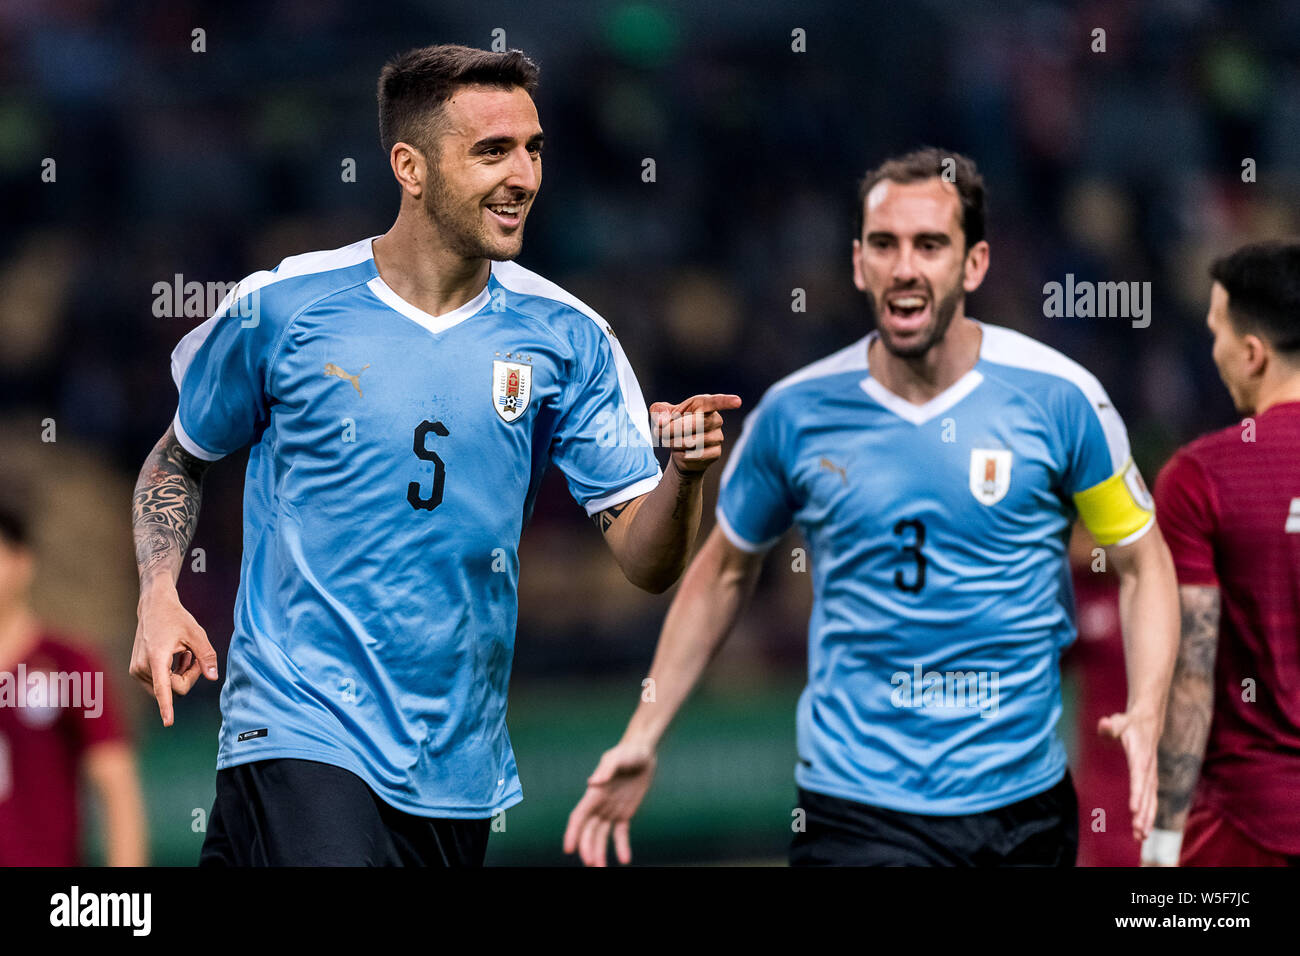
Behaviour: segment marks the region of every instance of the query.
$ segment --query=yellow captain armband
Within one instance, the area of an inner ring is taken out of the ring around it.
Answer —
[[[1154,518],[1154,502],[1132,458],[1130,458],[1119,472],[1096,485],[1075,494],[1073,499],[1081,519],[1098,544],[1104,547],[1119,543],[1145,529]]]

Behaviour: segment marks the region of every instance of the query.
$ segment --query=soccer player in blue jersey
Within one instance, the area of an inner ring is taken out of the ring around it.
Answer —
[[[715,528],[693,562],[667,616],[651,670],[656,699],[640,704],[619,744],[603,755],[568,823],[563,844],[590,865],[604,865],[611,833],[620,862],[630,861],[629,821],[651,782],[659,741],[752,594],[766,552],[796,523],[810,546],[815,604],[809,626],[809,676],[797,714],[798,798],[791,863],[869,865],[1074,865],[1078,805],[1055,728],[1061,713],[1059,657],[1075,635],[1066,542],[1077,514],[1118,569],[1129,690],[1126,711],[1103,719],[1098,731],[1121,740],[1128,760],[1133,834],[1140,839],[1149,831],[1156,803],[1156,748],[1178,640],[1178,604],[1172,566],[1118,414],[1095,377],[1070,359],[1022,334],[967,317],[964,297],[978,288],[988,268],[983,182],[973,162],[956,154],[922,150],[884,162],[861,182],[852,276],[877,318],[873,333],[772,386],[751,414],[723,474]]]
[[[607,322],[560,287],[511,262],[521,251],[524,222],[540,187],[542,131],[532,97],[538,70],[524,55],[444,46],[412,50],[385,66],[379,84],[380,135],[401,190],[400,212],[388,234],[333,250],[298,255],[242,281],[211,318],[180,340],[171,361],[180,400],[175,418],[142,468],[133,504],[141,593],[131,672],[156,695],[163,724],[173,723],[173,694],[185,694],[201,675],[217,680],[217,656],[177,594],[176,580],[198,518],[202,476],[209,463],[251,445],[244,495],[244,547],[222,705],[216,797],[200,861],[202,865],[482,864],[491,816],[523,798],[504,718],[517,611],[518,541],[549,461],[559,466],[575,499],[597,522],[629,581],[656,593],[672,584],[685,566],[702,510],[701,475],[720,454],[722,410],[740,406],[737,396],[703,395],[675,405],[655,404],[654,436],[637,380]],[[672,449],[666,474],[651,451],[656,442]]]

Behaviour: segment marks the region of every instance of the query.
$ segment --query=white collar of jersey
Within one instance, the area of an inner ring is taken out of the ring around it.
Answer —
[[[477,296],[457,309],[439,316],[431,315],[403,299],[385,283],[381,276],[377,275],[367,283],[367,287],[385,304],[435,334],[443,332],[476,314],[487,305],[490,299],[489,282]]]
[[[913,404],[890,390],[873,377],[869,376],[861,381],[860,385],[866,394],[897,416],[916,425],[921,425],[952,408],[982,383],[984,377],[976,368],[972,368],[949,387],[922,405]],[[879,334],[874,331],[868,336],[866,347],[869,351],[872,342]],[[977,359],[977,364],[983,352],[983,341],[981,341],[980,355]]]

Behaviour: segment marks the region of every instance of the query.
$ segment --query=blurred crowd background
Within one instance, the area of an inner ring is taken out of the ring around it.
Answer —
[[[193,811],[211,806],[217,688],[204,685],[179,706],[177,726],[162,733],[154,706],[126,677],[136,598],[128,503],[138,467],[176,409],[168,353],[198,318],[154,316],[155,283],[233,281],[291,255],[385,232],[397,211],[397,191],[378,143],[374,88],[383,61],[402,49],[442,41],[490,47],[496,29],[540,64],[545,179],[519,262],[564,285],[613,323],[650,402],[734,390],[752,407],[773,381],[865,334],[869,319],[849,265],[856,179],[886,156],[923,144],[961,151],[977,160],[988,186],[991,269],[968,314],[1039,337],[1096,373],[1124,417],[1148,483],[1176,445],[1235,419],[1211,361],[1204,323],[1210,259],[1247,240],[1296,233],[1300,182],[1300,5],[1189,0],[1054,2],[576,2],[139,2],[0,0],[0,473],[31,488],[41,573],[35,599],[44,618],[99,649],[136,728],[155,862],[191,864],[199,851]],[[599,537],[552,473],[522,543],[520,608],[511,723],[526,798],[491,848],[490,862],[558,862],[563,820],[603,748],[614,743],[635,702],[670,595],[645,596],[624,582]],[[779,860],[789,837],[796,697],[804,675],[810,576],[791,569],[795,533],[771,557],[757,597],[666,750],[658,783],[632,836],[643,861]],[[181,597],[224,653],[240,557],[242,455],[209,472],[197,538],[206,569],[182,573]],[[1135,330],[1126,319],[1045,318],[1043,285],[1076,280],[1151,282],[1151,326]],[[1063,734],[1077,760],[1094,686],[1074,668]],[[1104,596],[1085,628],[1119,651]],[[1122,793],[1110,844],[1130,850]],[[655,159],[656,182],[642,181],[643,159]],[[792,311],[793,289],[805,290],[806,312]],[[793,30],[805,31],[806,52],[793,51]],[[41,179],[45,159],[55,160],[55,182]],[[1244,160],[1254,160],[1256,182],[1243,182]]]

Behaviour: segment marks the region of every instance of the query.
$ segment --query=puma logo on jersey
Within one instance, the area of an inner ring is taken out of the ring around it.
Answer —
[[[333,363],[326,363],[324,367],[324,374],[327,376],[335,376],[341,379],[351,382],[359,396],[363,396],[359,381],[360,374],[370,367],[368,362],[360,371],[354,375],[347,372]]]
[[[1300,497],[1292,499],[1289,506],[1289,512],[1284,531],[1287,533],[1300,533]]]
[[[841,477],[842,485],[847,486],[847,481],[846,472],[844,468],[836,465],[827,458],[823,456],[819,462],[819,468],[837,473]]]

